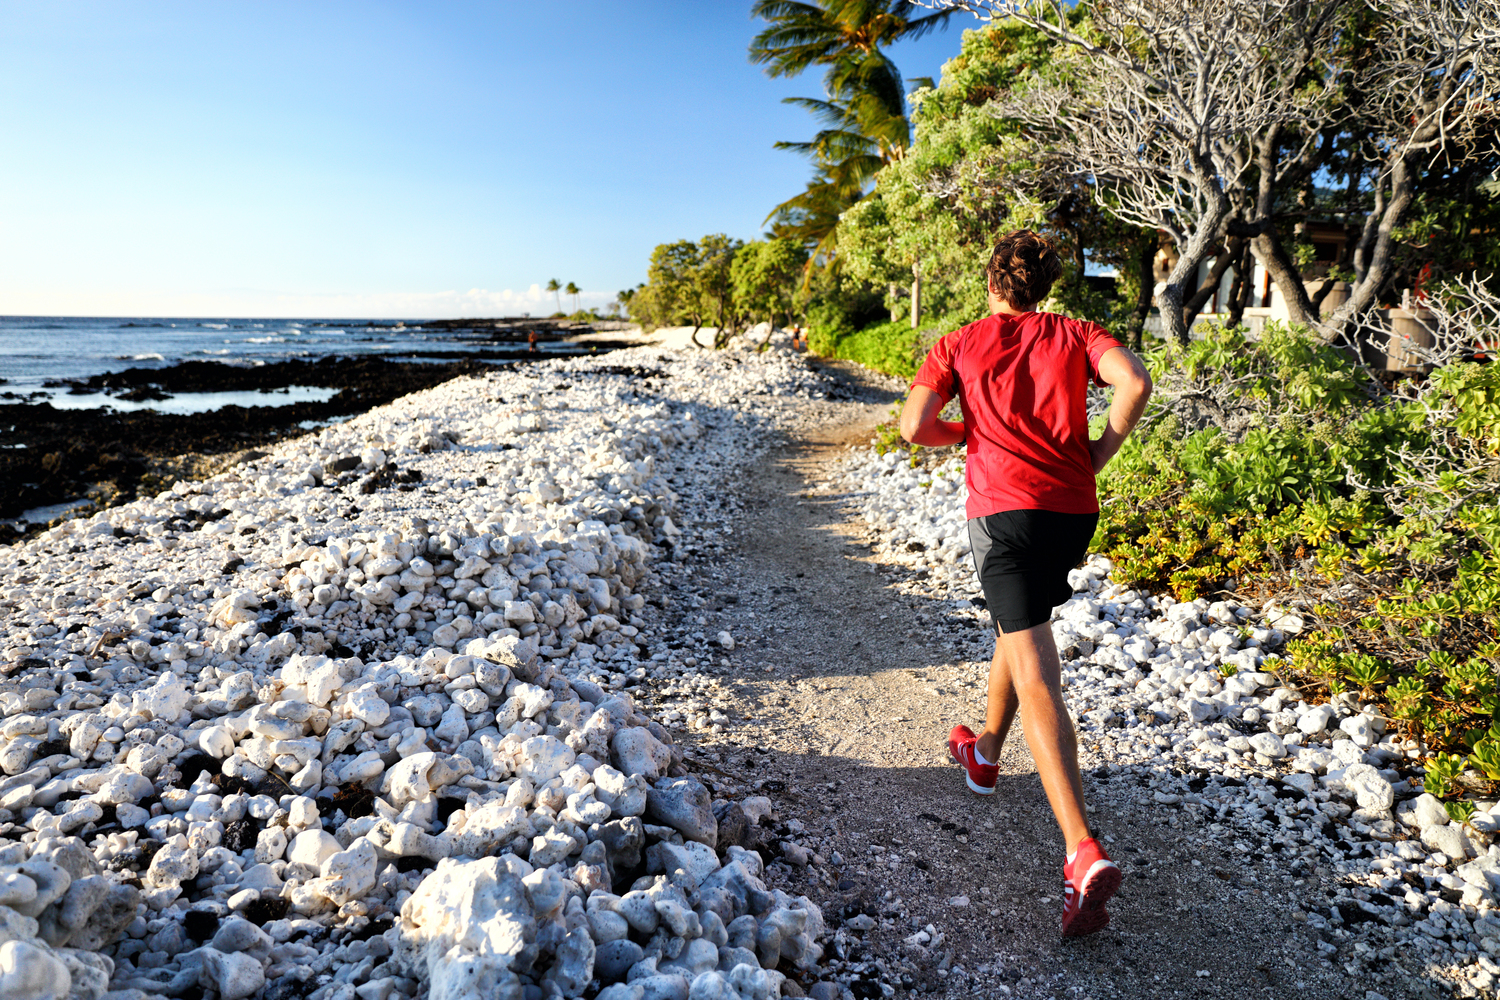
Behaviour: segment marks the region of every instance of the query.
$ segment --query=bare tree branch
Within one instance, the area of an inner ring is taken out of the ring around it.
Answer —
[[[1067,82],[1033,79],[992,104],[992,112],[1028,127],[1049,152],[1043,166],[1087,179],[1105,209],[1128,223],[1158,228],[1172,237],[1180,256],[1155,296],[1166,334],[1180,341],[1188,338],[1184,302],[1196,288],[1197,270],[1228,234],[1250,239],[1253,252],[1277,282],[1293,318],[1335,339],[1372,306],[1391,276],[1396,232],[1412,202],[1421,167],[1439,158],[1462,159],[1499,126],[1497,90],[1500,86],[1500,0],[1243,0],[1085,0],[1080,18],[1066,0],[912,0],[925,7],[965,9],[984,19],[1013,18],[1071,48],[1076,58]],[[1277,231],[1279,203],[1290,185],[1309,184],[1340,134],[1368,136],[1372,208],[1352,257],[1357,279],[1348,299],[1325,320]],[[1356,33],[1371,11],[1379,36],[1372,43]]]

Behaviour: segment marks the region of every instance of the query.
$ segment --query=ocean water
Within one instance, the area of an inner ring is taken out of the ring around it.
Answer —
[[[24,395],[41,392],[58,408],[86,408],[106,405],[122,410],[151,408],[164,412],[203,412],[225,405],[274,405],[330,399],[335,391],[309,385],[271,393],[180,393],[165,401],[132,403],[101,394],[71,395],[64,389],[43,387],[45,381],[88,377],[133,367],[162,368],[187,360],[209,360],[247,366],[292,359],[377,354],[396,361],[445,361],[415,355],[423,351],[463,352],[516,347],[512,342],[493,342],[486,336],[422,327],[421,322],[247,319],[0,317],[0,391]],[[577,345],[544,342],[536,345],[543,356],[578,352]]]

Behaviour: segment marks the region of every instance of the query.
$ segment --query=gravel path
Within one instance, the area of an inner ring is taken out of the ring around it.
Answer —
[[[1023,739],[1012,739],[1002,762],[998,795],[984,800],[968,792],[945,750],[946,731],[956,722],[981,722],[989,640],[976,613],[953,612],[951,602],[899,594],[895,583],[911,575],[870,555],[871,527],[858,519],[834,479],[851,446],[864,446],[890,402],[868,383],[860,403],[818,404],[824,419],[788,435],[750,466],[727,471],[721,487],[728,535],[723,560],[674,581],[685,626],[735,636],[734,681],[720,704],[743,717],[720,734],[703,733],[698,757],[722,774],[726,789],[764,789],[779,805],[782,859],[770,868],[774,881],[819,902],[836,933],[824,967],[861,997],[910,991],[989,996],[1180,997],[1308,996],[1366,998],[1448,995],[1449,983],[1412,978],[1386,961],[1352,974],[1323,957],[1308,915],[1335,889],[1335,872],[1293,856],[1238,850],[1233,833],[1208,833],[1176,805],[1157,802],[1140,767],[1109,776],[1098,742],[1082,732],[1086,789],[1095,823],[1127,874],[1108,931],[1068,943],[1059,938],[1061,842]]]

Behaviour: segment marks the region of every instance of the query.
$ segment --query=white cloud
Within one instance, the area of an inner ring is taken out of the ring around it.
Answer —
[[[397,319],[468,318],[550,314],[558,310],[557,299],[537,283],[522,291],[478,289],[425,292],[357,292],[299,293],[244,289],[181,293],[145,290],[128,290],[73,293],[48,290],[0,288],[0,315],[302,318]],[[615,298],[614,293],[584,291],[578,297],[579,306],[602,308]],[[574,311],[572,296],[561,295],[562,311]]]

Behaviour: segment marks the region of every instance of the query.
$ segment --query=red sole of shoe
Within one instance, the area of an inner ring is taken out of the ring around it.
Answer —
[[[1109,924],[1110,916],[1103,908],[1118,890],[1122,882],[1122,874],[1118,868],[1112,865],[1098,870],[1085,883],[1079,910],[1070,923],[1063,928],[1063,937],[1076,937],[1095,933]]]

